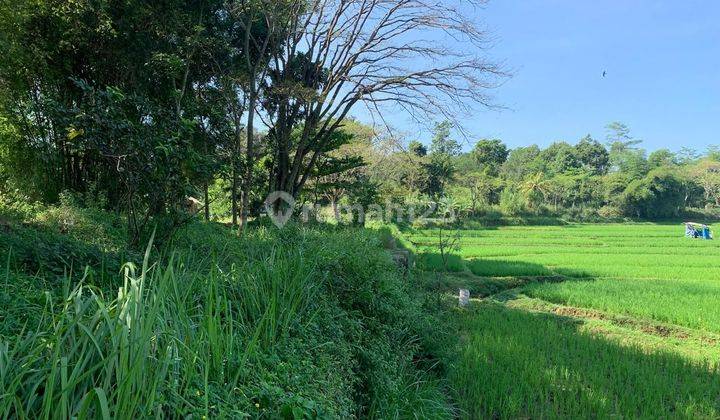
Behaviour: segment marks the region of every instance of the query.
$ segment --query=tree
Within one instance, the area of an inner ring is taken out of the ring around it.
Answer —
[[[372,157],[372,143],[376,133],[370,128],[349,119],[348,124],[334,133],[335,140],[332,146],[332,150],[323,156],[318,166],[315,184],[316,193],[322,194],[331,204],[334,213],[339,218],[338,203],[342,198],[350,196],[362,201],[366,201],[375,196],[375,189],[368,173],[367,163]]]
[[[430,154],[449,156],[455,156],[459,155],[461,148],[460,144],[455,139],[451,138],[452,123],[448,120],[436,124],[433,130],[433,136],[430,148]]]
[[[463,187],[467,188],[470,194],[470,201],[471,211],[474,216],[477,212],[478,206],[481,203],[486,203],[489,201],[489,197],[495,187],[495,179],[490,176],[485,172],[478,171],[463,175],[460,179],[460,183]]]
[[[280,44],[282,48],[272,55],[263,104],[263,112],[274,154],[272,189],[288,192],[295,197],[302,190],[322,154],[327,152],[327,145],[333,133],[357,104],[364,103],[372,112],[378,112],[384,104],[391,104],[417,115],[457,118],[458,107],[490,105],[487,91],[496,85],[495,79],[506,76],[498,67],[479,58],[480,47],[485,37],[481,30],[450,2],[426,2],[418,0],[371,0],[359,2],[352,0],[312,0],[294,8],[287,33]],[[434,32],[449,34],[467,47],[449,49],[418,39],[431,39]],[[292,138],[296,129],[300,129],[297,138]]]
[[[423,157],[427,155],[427,149],[423,144],[418,141],[413,141],[409,143],[408,147],[408,151],[414,155],[418,157]]]
[[[716,145],[711,145],[707,147],[706,155],[707,159],[720,162],[720,147]]]
[[[585,169],[595,174],[600,175],[607,173],[609,161],[609,154],[606,148],[599,142],[595,140],[589,135],[587,135],[580,140],[575,146],[575,153],[579,161]]]
[[[707,159],[698,163],[691,171],[692,176],[696,181],[703,188],[706,202],[711,203],[716,206],[720,206],[720,163],[709,159]]]
[[[589,172],[579,171],[580,172],[557,175],[548,180],[548,192],[547,196],[552,199],[553,205],[556,211],[562,206],[566,208],[570,208],[590,206],[598,207],[602,205],[602,186],[598,177]]]
[[[689,147],[682,147],[676,154],[676,160],[677,164],[682,165],[687,165],[691,164],[695,162],[700,158],[701,154],[694,149]]]
[[[648,173],[647,161],[645,155],[645,151],[636,147],[643,141],[630,137],[630,129],[625,125],[618,122],[613,122],[606,127],[608,132],[607,137],[608,143],[610,147],[609,154],[609,158],[610,164],[614,170],[625,172],[636,178],[641,177]]]
[[[631,177],[636,178],[640,178],[646,175],[649,170],[648,162],[644,150],[632,150],[620,155],[616,161],[618,162],[618,167],[620,171],[630,174]]]
[[[630,148],[637,145],[642,142],[633,138],[630,134],[630,130],[628,126],[623,123],[619,122],[612,122],[606,126],[607,135],[606,137],[609,144],[618,143],[623,144],[625,148]]]
[[[550,197],[555,211],[557,211],[560,204],[564,204],[564,201],[568,200],[572,194],[573,189],[575,186],[574,178],[566,175],[557,175],[547,181],[546,190],[546,195]]]
[[[677,164],[677,156],[668,149],[660,149],[651,153],[648,158],[648,165],[650,169],[656,169],[656,168],[673,166]]]
[[[531,209],[539,209],[540,205],[544,200],[550,190],[550,184],[543,173],[539,172],[525,179],[520,187],[520,191],[526,199]]]
[[[542,163],[539,158],[541,153],[540,148],[536,145],[533,145],[525,147],[521,147],[514,149],[510,152],[506,161],[503,165],[501,171],[505,178],[515,181],[520,181],[530,174],[540,172],[544,169]]]
[[[621,208],[626,215],[653,219],[673,217],[679,216],[685,205],[685,189],[682,182],[673,170],[666,168],[661,168],[651,172],[644,178],[635,180],[630,183],[620,198]]]
[[[3,113],[23,138],[15,147],[18,154],[33,161],[31,173],[33,187],[44,200],[53,201],[63,189],[81,193],[91,188],[107,193],[109,207],[121,208],[127,212],[132,241],[152,217],[167,218],[173,226],[184,218],[181,211],[184,197],[195,190],[198,171],[188,168],[213,160],[207,155],[217,152],[201,128],[202,98],[196,91],[209,84],[208,62],[221,59],[225,51],[216,36],[221,1],[187,3],[175,0],[149,3],[132,0],[116,4],[105,0],[68,4],[64,2],[46,2],[39,6],[35,2],[21,1],[0,5],[0,15],[7,16],[7,7],[12,8],[13,24],[2,30],[3,52],[8,51],[7,58],[0,63],[0,84]]]
[[[453,180],[455,175],[455,167],[450,156],[438,153],[431,154],[429,163],[425,164],[425,168],[428,174],[428,183],[426,188],[423,192],[430,196],[438,198],[444,195],[447,184]]]
[[[366,209],[369,209],[369,206],[378,204],[379,200],[379,191],[378,184],[372,182],[366,174],[361,174],[357,179],[355,183],[348,193],[348,199],[352,207],[358,207],[362,210],[355,221],[358,226],[363,226],[367,219]]]
[[[245,135],[245,158],[243,164],[240,225],[245,228],[249,213],[249,198],[253,183],[253,169],[257,152],[255,144],[255,119],[259,101],[266,85],[264,82],[268,75],[270,62],[273,53],[279,51],[284,41],[283,39],[292,29],[293,19],[296,14],[304,10],[302,2],[283,0],[234,0],[228,7],[228,15],[233,23],[229,26],[233,36],[231,43],[240,53],[235,63],[234,71],[229,76],[230,84],[236,87],[232,90],[238,93],[230,99],[241,102],[236,107],[236,112],[241,112],[235,118],[245,115],[246,123],[243,131]],[[238,176],[240,169],[233,171],[233,224],[237,225],[237,189],[239,185]],[[235,25],[240,29],[239,33],[234,33]],[[238,146],[242,133],[238,132]]]
[[[428,175],[428,182],[426,188],[423,192],[433,197],[439,197],[444,195],[447,184],[452,180],[455,174],[456,170],[453,160],[461,151],[461,146],[457,141],[451,138],[451,133],[452,123],[448,120],[436,124],[433,130],[433,136],[430,148],[429,162],[424,165]]]
[[[472,152],[475,162],[479,165],[481,170],[485,170],[489,173],[495,175],[497,174],[500,167],[507,160],[509,153],[509,151],[502,141],[497,139],[484,139],[477,142]]]
[[[514,186],[509,185],[501,191],[499,203],[500,208],[505,214],[514,215],[518,215],[525,212],[527,201]]]
[[[372,181],[380,186],[386,197],[394,202],[402,202],[404,198],[414,195],[418,195],[428,190],[429,178],[428,168],[430,159],[426,156],[420,156],[408,148],[403,147],[403,142],[391,135],[386,133],[380,136],[374,151],[374,158],[368,169]]]
[[[612,172],[602,177],[602,186],[604,202],[611,206],[620,208],[620,197],[627,187],[633,180],[627,173],[617,172]]]
[[[566,142],[554,142],[546,149],[541,152],[540,158],[550,174],[561,174],[580,168],[581,164],[579,159],[576,154],[576,149]]]

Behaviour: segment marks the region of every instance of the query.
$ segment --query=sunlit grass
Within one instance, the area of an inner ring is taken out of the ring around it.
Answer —
[[[716,302],[720,292],[720,242],[688,239],[684,237],[684,226],[680,223],[671,225],[641,224],[578,225],[527,227],[505,227],[483,230],[462,230],[459,255],[463,258],[465,267],[474,274],[482,277],[547,276],[557,275],[565,277],[567,281],[531,285],[527,291],[530,295],[558,303],[598,309],[614,313],[632,315],[709,331],[720,331],[720,305]],[[433,241],[433,231],[415,231],[409,236],[419,249]]]
[[[720,332],[720,310],[717,305],[720,294],[720,282],[711,280],[633,280],[599,279],[588,281],[570,281],[559,283],[550,283],[530,285],[526,290],[527,294],[552,302],[566,304],[571,306],[592,308],[617,314],[625,314],[713,332]]]
[[[164,413],[197,413],[207,416],[218,411],[209,405],[210,394],[219,383],[229,390],[242,386],[246,363],[254,361],[259,348],[266,349],[278,341],[276,335],[290,330],[290,323],[297,322],[300,316],[313,317],[307,306],[314,293],[307,276],[309,266],[299,254],[281,258],[270,257],[264,264],[226,273],[214,269],[203,275],[192,270],[185,259],[170,261],[166,267],[149,267],[149,247],[142,269],[129,264],[124,267],[124,283],[115,299],[105,299],[97,289],[79,284],[66,296],[62,307],[54,308],[50,303],[44,315],[48,328],[0,345],[0,415],[13,417],[96,418],[160,416]],[[243,411],[235,411],[234,415],[243,416]]]
[[[647,353],[638,348],[619,345],[592,334],[579,330],[579,325],[571,319],[507,308],[496,304],[483,304],[458,314],[458,327],[466,333],[451,378],[466,418],[716,418],[720,413],[720,373],[708,365],[692,363],[676,355],[662,352]]]

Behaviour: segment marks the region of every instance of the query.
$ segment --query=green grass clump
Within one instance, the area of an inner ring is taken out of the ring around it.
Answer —
[[[220,225],[192,223],[161,248],[148,248],[142,265],[129,263],[98,282],[96,272],[113,272],[95,267],[81,270],[80,260],[98,264],[101,259],[78,259],[72,271],[58,259],[44,259],[42,270],[33,255],[18,258],[12,240],[0,255],[7,264],[0,282],[8,286],[0,295],[4,313],[0,317],[0,418],[128,418],[161,417],[289,418],[406,417],[419,413],[426,418],[451,417],[453,410],[432,371],[438,369],[432,338],[438,327],[423,308],[421,298],[413,291],[412,280],[402,276],[374,232],[357,229],[287,227],[282,230],[264,228],[250,229],[240,238]],[[48,233],[36,226],[13,227],[15,234],[43,236],[48,244],[64,233]],[[106,256],[106,250],[98,244],[79,242],[77,249],[87,246]],[[75,239],[68,235],[69,249],[75,250]]]
[[[540,298],[548,301],[572,306],[593,308],[616,314],[630,315],[712,332],[720,332],[720,310],[718,310],[718,296],[720,296],[720,284],[707,280],[678,280],[672,281],[653,279],[630,281],[623,279],[599,279],[587,281],[572,281],[548,284],[536,284],[528,287],[525,292],[531,296]]]
[[[460,272],[465,270],[466,266],[462,258],[458,255],[450,254],[445,256],[446,260],[445,262],[441,255],[436,253],[422,253],[418,258],[417,264],[420,269],[428,271],[439,271]]]
[[[487,259],[475,259],[468,262],[469,269],[472,273],[479,276],[492,277],[507,277],[530,276],[551,276],[555,274],[552,271],[542,265],[529,263],[525,263],[521,261],[510,261]]]

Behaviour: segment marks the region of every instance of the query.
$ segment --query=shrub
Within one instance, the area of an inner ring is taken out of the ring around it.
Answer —
[[[392,263],[375,232],[360,229],[287,227],[247,229],[241,239],[218,224],[192,223],[161,249],[148,248],[141,268],[131,263],[123,266],[123,275],[97,288],[76,277],[64,279],[67,286],[32,280],[27,295],[42,296],[47,287],[62,298],[32,304],[39,316],[34,327],[20,334],[16,322],[27,305],[1,294],[0,301],[15,307],[1,325],[16,325],[0,332],[0,395],[14,395],[0,400],[0,417],[202,417],[283,417],[288,418],[407,417],[414,413],[434,418],[451,416],[452,411],[438,385],[425,371],[436,364],[423,336],[438,328],[422,309],[422,301]],[[49,244],[67,235],[51,232],[47,238]],[[123,283],[115,299],[111,285]],[[52,268],[59,261],[45,261]],[[29,227],[27,234],[40,235]]]
[[[524,197],[519,192],[514,190],[510,188],[505,188],[500,196],[500,208],[504,214],[511,215],[518,215],[523,214],[526,210],[526,203]]]
[[[622,218],[623,214],[621,209],[617,207],[613,206],[603,206],[598,210],[598,214],[602,217],[608,219],[615,219]]]

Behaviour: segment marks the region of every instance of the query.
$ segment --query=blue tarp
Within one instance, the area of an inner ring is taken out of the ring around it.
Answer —
[[[702,230],[702,235],[704,239],[712,239],[712,237],[710,229],[708,227],[704,227]]]
[[[709,240],[713,239],[712,233],[710,229],[707,225],[703,225],[692,223],[685,223],[686,227],[685,236],[693,238],[700,238],[704,239]]]

